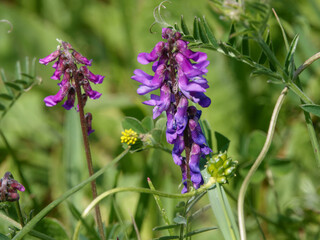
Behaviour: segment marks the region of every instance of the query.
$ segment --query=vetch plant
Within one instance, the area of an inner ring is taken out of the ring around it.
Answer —
[[[99,84],[103,83],[104,76],[94,74],[88,70],[88,66],[91,66],[92,60],[89,60],[74,49],[69,43],[59,40],[58,39],[59,44],[56,50],[46,57],[39,60],[40,63],[46,65],[50,62],[57,60],[52,67],[56,70],[50,79],[56,80],[60,80],[62,76],[62,81],[58,85],[60,88],[57,94],[48,96],[44,100],[46,106],[51,107],[62,101],[67,95],[67,99],[62,106],[67,110],[69,110],[74,107],[76,96],[78,104],[77,111],[79,111],[80,119],[88,169],[90,177],[94,174],[88,136],[94,131],[92,128],[92,114],[87,112],[84,116],[84,107],[88,97],[92,99],[97,99],[102,95],[99,92],[92,90],[90,83]],[[101,239],[104,239],[104,233],[100,210],[98,204],[95,208],[96,214],[96,219]],[[91,185],[93,198],[97,197],[96,183],[92,180]],[[81,89],[85,92],[83,94]]]

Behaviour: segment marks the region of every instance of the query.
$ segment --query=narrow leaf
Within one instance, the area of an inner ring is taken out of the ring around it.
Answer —
[[[201,21],[199,17],[197,23],[198,21],[198,25],[199,31],[201,41],[204,43],[209,43],[209,41],[204,29],[204,26],[203,26]]]
[[[260,45],[263,50],[269,61],[274,67],[279,66],[281,67],[281,65],[275,56],[272,50],[272,43],[270,39],[270,44],[268,44],[263,40],[259,38],[258,37],[257,41],[259,45]]]
[[[174,222],[178,224],[182,224],[186,225],[187,223],[187,222],[186,218],[182,217],[184,216],[178,215],[173,219],[173,223]]]
[[[219,46],[217,41],[212,32],[204,16],[203,15],[202,22],[203,20],[203,25],[209,40],[213,46],[214,48],[218,48],[218,46]]]
[[[232,24],[230,30],[229,36],[228,39],[228,43],[232,46],[234,45],[236,38],[233,36],[236,30],[235,29],[235,24]]]
[[[177,23],[174,24],[174,29],[178,31],[179,33],[180,31],[180,29]]]
[[[0,93],[0,98],[7,100],[11,100],[15,99],[11,96],[7,94],[2,93],[1,95]]]
[[[195,38],[194,37],[190,35],[185,35],[187,36],[183,36],[182,39],[184,40],[193,43],[191,42],[195,42]]]
[[[193,26],[193,35],[196,40],[200,40],[200,36],[199,31],[198,22],[197,24],[198,20],[197,19],[199,18],[195,17],[194,19]]]
[[[5,73],[3,69],[1,69],[1,70],[0,74],[1,72],[1,77],[4,84],[8,82],[6,77],[5,74]],[[9,86],[5,85],[5,86],[7,90],[9,95],[13,97],[14,97],[14,94],[12,90]]]
[[[242,54],[245,55],[249,56],[249,43],[248,36],[246,33],[243,37],[242,42]]]
[[[218,227],[205,227],[207,228],[203,228],[195,230],[192,231],[187,233],[185,236],[188,237],[201,233],[214,230],[218,229]]]
[[[27,85],[29,83],[27,81],[19,79],[15,80],[12,82],[19,84]]]
[[[185,23],[183,16],[182,14],[181,16],[181,27],[182,31],[184,34],[185,35],[189,35],[190,33],[188,28],[186,24]]]
[[[153,228],[152,230],[154,231],[158,231],[170,229],[180,226],[180,224],[172,224],[170,225],[158,226]]]
[[[164,236],[159,238],[153,239],[156,240],[168,240],[175,239],[179,239],[179,236]]]
[[[300,35],[296,34],[292,41],[290,45],[289,50],[286,57],[285,62],[285,70],[288,74],[289,70],[289,66],[292,64],[295,51],[296,51],[297,44],[299,40],[299,36]]]
[[[304,104],[300,106],[303,110],[310,113],[315,115],[316,116],[320,117],[320,105],[310,104]]]
[[[20,91],[22,90],[20,86],[17,84],[10,82],[5,82],[5,85],[13,89]]]
[[[0,111],[4,111],[6,108],[3,104],[0,103]]]

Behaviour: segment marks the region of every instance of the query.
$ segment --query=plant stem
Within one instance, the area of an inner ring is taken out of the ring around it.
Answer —
[[[19,220],[20,223],[23,228],[25,224],[24,223],[24,222],[20,206],[19,201],[20,200],[16,201],[15,202],[15,207]]]
[[[320,52],[317,53],[305,61],[294,73],[293,80],[291,81],[295,81],[297,78],[302,72],[303,71],[310,65],[315,61],[319,59],[320,57]]]
[[[213,178],[204,185],[198,189],[195,190],[184,194],[172,194],[146,188],[130,187],[121,187],[109,190],[101,194],[95,199],[91,202],[83,212],[81,216],[83,220],[95,206],[96,205],[105,198],[113,194],[123,192],[128,192],[126,191],[132,192],[145,193],[150,194],[157,195],[161,197],[173,198],[177,199],[184,198],[188,198],[199,194],[206,191],[211,188],[212,188],[213,184],[215,184],[215,180]],[[73,239],[74,240],[78,239],[79,232],[82,222],[83,221],[79,220],[76,226],[72,240]]]
[[[36,225],[42,219],[53,209],[59,205],[62,202],[81,189],[90,182],[94,180],[104,173],[109,168],[114,165],[125,156],[128,152],[130,148],[127,148],[111,162],[107,164],[92,176],[82,182],[74,187],[70,189],[58,198],[52,202],[43,209],[26,224],[18,233],[12,240],[18,240],[22,239],[25,235],[32,231],[34,230],[32,230]],[[0,211],[0,217],[2,218],[1,213]]]
[[[240,234],[241,240],[246,240],[246,234],[244,216],[244,204],[245,194],[251,178],[258,168],[259,166],[262,162],[268,151],[272,141],[273,136],[275,129],[277,118],[286,95],[288,91],[288,87],[285,87],[278,98],[276,104],[274,108],[270,122],[266,140],[262,149],[259,155],[252,166],[244,180],[242,186],[241,186],[238,198],[238,217]]]
[[[75,74],[75,86],[77,95],[79,110],[80,120],[81,126],[84,145],[86,156],[87,164],[90,178],[94,173],[91,154],[89,142],[87,129],[87,125],[86,120],[84,114],[84,103],[83,105],[81,90],[79,81],[80,81],[78,74]],[[95,213],[96,213],[95,217],[101,239],[103,240],[105,239],[102,220],[99,205],[95,205]],[[96,183],[94,179],[91,183],[92,194],[94,200],[97,196]]]

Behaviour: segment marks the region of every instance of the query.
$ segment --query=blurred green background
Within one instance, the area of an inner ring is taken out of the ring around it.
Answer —
[[[150,72],[150,66],[140,66],[135,57],[141,52],[150,52],[156,42],[161,41],[161,26],[155,24],[152,35],[149,30],[154,21],[153,10],[161,1],[139,0],[72,0],[68,1],[22,0],[0,0],[0,18],[10,21],[13,26],[12,33],[6,34],[10,27],[5,23],[0,23],[0,68],[4,70],[8,79],[15,79],[15,62],[20,61],[24,72],[25,57],[40,59],[57,49],[57,38],[71,43],[74,48],[93,62],[91,69],[93,73],[106,76],[104,83],[92,87],[103,94],[99,100],[89,100],[85,109],[93,114],[93,126],[95,133],[90,136],[95,170],[99,169],[122,151],[120,140],[122,119],[128,115],[140,120],[152,114],[152,108],[140,103],[147,98],[136,94],[138,83],[130,79],[134,69],[140,68]],[[256,174],[247,194],[247,202],[256,212],[247,209],[247,225],[249,239],[262,239],[261,229],[267,239],[315,239],[319,236],[320,186],[319,170],[313,154],[299,100],[294,94],[289,93],[279,117],[272,149]],[[50,79],[53,72],[51,65],[45,66],[36,63],[37,75],[42,82],[23,94],[1,123],[1,128],[19,161],[19,165],[30,186],[32,194],[21,194],[21,204],[27,216],[33,208],[36,213],[71,187],[88,177],[80,133],[79,118],[74,110],[66,111],[60,106],[47,108],[42,99],[59,91],[56,82]],[[262,147],[274,104],[283,86],[267,83],[267,77],[252,77],[248,66],[215,52],[205,50],[211,63],[207,77],[210,87],[207,94],[214,101],[208,109],[203,109],[203,118],[208,120],[213,130],[221,133],[231,140],[229,155],[238,160],[240,164],[237,176],[226,188],[235,198],[246,173]],[[174,164],[170,155],[154,149],[126,156],[121,163],[98,179],[98,193],[117,186],[146,186],[146,177],[150,177],[156,189],[176,193],[181,191],[178,187],[181,180],[180,168]],[[316,0],[276,1],[265,1],[276,10],[290,39],[299,32],[300,38],[295,60],[298,66],[320,49],[320,2]],[[152,231],[152,227],[163,224],[152,197],[129,193],[123,193],[102,202],[103,220],[111,224],[118,221],[113,209],[117,207],[125,222],[130,223],[139,201],[145,204],[141,230],[142,239],[150,239],[160,234]],[[182,14],[186,22],[191,29],[194,16],[205,16],[218,40],[227,41],[231,24],[215,12],[212,2],[205,0],[192,1],[174,0],[162,11],[165,20],[171,25],[179,21]],[[315,64],[301,75],[304,90],[315,103],[320,103],[319,62]],[[286,52],[279,27],[272,14],[268,23],[274,48],[278,58],[283,62]],[[1,138],[0,143],[0,176],[10,170],[19,181],[17,166]],[[75,221],[69,210],[70,206],[64,203],[49,214],[62,222],[70,237]],[[70,202],[80,211],[91,201],[90,187],[86,188],[72,197]],[[197,219],[195,226],[214,226],[217,222],[210,210]],[[193,239],[223,239],[218,230],[200,235]],[[163,200],[170,216],[174,217],[177,200]],[[8,233],[8,224],[1,223],[0,233]],[[313,117],[317,134],[320,128],[319,118]],[[206,197],[199,203],[199,207],[209,202]],[[260,50],[252,48],[253,55],[259,56]],[[6,91],[1,81],[0,92]],[[230,198],[235,210],[237,204]]]

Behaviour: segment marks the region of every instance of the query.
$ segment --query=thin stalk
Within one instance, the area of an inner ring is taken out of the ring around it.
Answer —
[[[79,110],[80,120],[81,126],[84,145],[86,156],[87,164],[90,178],[94,173],[92,162],[92,159],[90,150],[90,146],[88,137],[87,126],[86,120],[84,114],[84,103],[83,105],[81,90],[79,80],[80,79],[76,73],[75,80],[75,86],[77,95]],[[102,220],[99,205],[95,205],[95,217],[101,239],[103,240],[105,239]],[[94,200],[97,196],[96,183],[94,179],[91,183],[91,187],[93,198]]]
[[[251,178],[258,168],[260,164],[261,164],[267,153],[270,147],[274,133],[276,124],[277,118],[286,95],[288,91],[288,87],[285,87],[282,91],[278,99],[274,108],[270,122],[266,140],[262,149],[259,155],[252,166],[244,180],[242,186],[241,186],[238,198],[238,217],[240,234],[241,240],[246,240],[246,235],[244,215],[244,204],[245,194],[249,184]]]
[[[14,202],[15,206],[15,207],[18,217],[20,223],[23,228],[25,224],[24,223],[24,222],[20,206],[19,201],[20,200]]]
[[[39,221],[44,218],[47,214],[61,203],[67,199],[72,195],[81,189],[90,182],[96,179],[112,166],[114,165],[120,160],[129,152],[130,148],[127,148],[111,162],[107,164],[92,176],[82,182],[74,187],[70,189],[48,205],[43,209],[26,224],[18,233],[13,239],[14,240],[20,240],[34,228]],[[2,217],[1,212],[0,213],[0,217]]]
[[[295,81],[297,78],[307,67],[320,58],[320,52],[317,53],[305,61],[294,73],[293,80],[291,81]]]
[[[163,206],[163,204],[159,196],[155,195],[153,195],[160,212],[164,221],[167,225],[171,225],[171,223],[167,214]],[[155,190],[155,188],[150,178],[147,179],[149,187],[151,190]],[[174,232],[172,228],[168,228],[168,232],[170,236],[173,236],[174,234]]]
[[[157,195],[161,197],[174,198],[174,199],[187,198],[194,196],[206,191],[211,188],[215,183],[215,181],[212,177],[207,183],[198,189],[195,190],[184,194],[172,194],[146,188],[130,187],[121,187],[109,190],[101,194],[95,199],[91,202],[83,212],[81,216],[83,220],[90,212],[95,206],[97,204],[105,198],[113,194],[123,192],[133,192],[150,194]],[[78,237],[80,229],[82,223],[80,219],[76,226],[72,240],[73,239],[74,240],[78,239]]]

